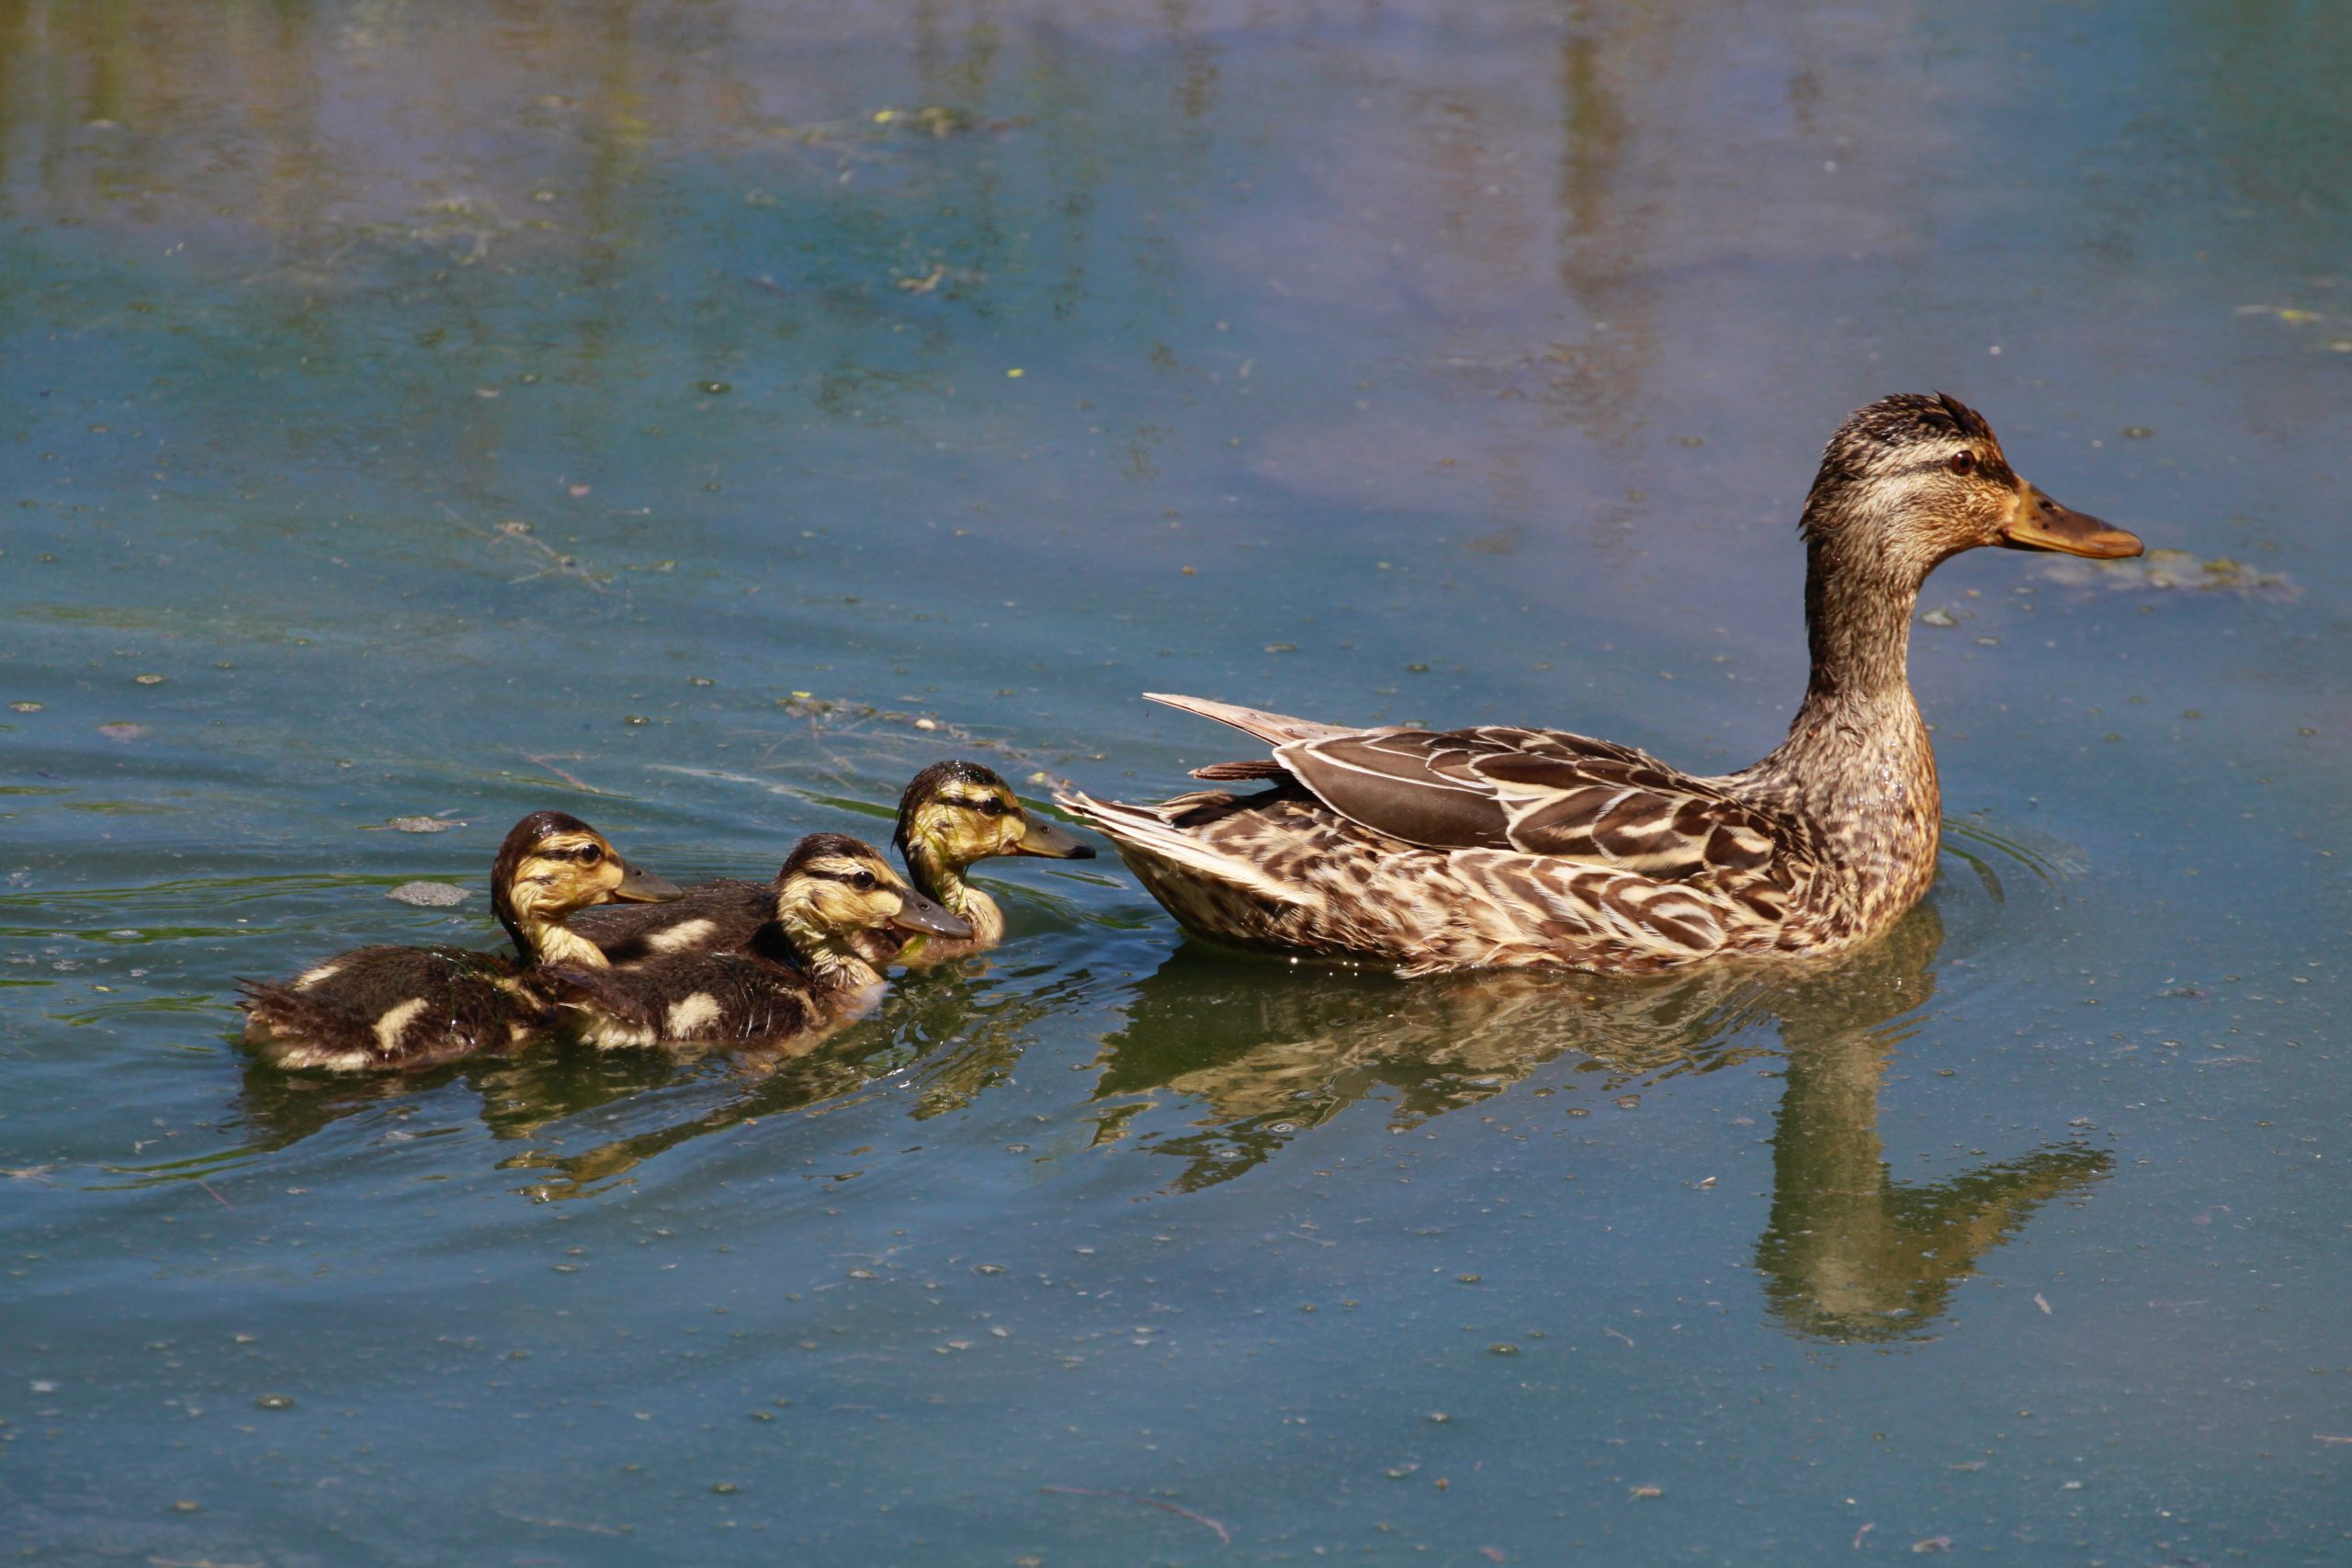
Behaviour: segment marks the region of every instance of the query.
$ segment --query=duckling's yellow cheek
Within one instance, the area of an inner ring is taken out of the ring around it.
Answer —
[[[828,884],[813,902],[816,912],[822,922],[829,927],[837,928],[857,924],[861,912],[860,902],[838,884]]]

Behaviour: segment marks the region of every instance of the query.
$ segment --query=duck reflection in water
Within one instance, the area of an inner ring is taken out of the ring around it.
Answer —
[[[890,992],[876,1015],[821,1040],[714,1059],[695,1073],[695,1085],[668,1104],[645,1106],[620,1137],[600,1135],[578,1148],[569,1147],[560,1129],[532,1128],[533,1146],[503,1163],[503,1168],[537,1173],[528,1195],[544,1201],[590,1196],[658,1156],[697,1138],[851,1096],[907,1069],[913,1096],[909,1113],[917,1121],[967,1106],[980,1092],[1007,1077],[1039,1025],[1068,999],[1077,983],[1057,979],[1034,989],[992,987],[987,964],[966,972],[944,972]]]
[[[1119,1144],[1163,1089],[1204,1106],[1197,1131],[1137,1145],[1183,1161],[1169,1187],[1190,1191],[1238,1177],[1363,1100],[1386,1092],[1396,1123],[1410,1125],[1500,1096],[1553,1059],[1573,1053],[1604,1095],[1751,1062],[1778,1062],[1785,1083],[1772,1139],[1773,1203],[1755,1253],[1769,1308],[1792,1334],[1838,1340],[1915,1337],[1947,1309],[1952,1290],[2047,1200],[2084,1190],[2109,1168],[2106,1153],[2076,1145],[2051,1145],[1933,1183],[1899,1183],[1890,1175],[1878,1126],[1880,1087],[1892,1055],[1927,1021],[1943,931],[1931,903],[1846,962],[1797,973],[1708,971],[1640,981],[1558,973],[1485,972],[1401,982],[1384,975],[1291,968],[1185,948],[1124,993],[1125,1026],[1107,1038],[1093,1097],[1096,1145]],[[880,1013],[813,1049],[684,1064],[653,1054],[565,1053],[455,1066],[387,1085],[252,1072],[242,1105],[262,1147],[284,1146],[352,1114],[431,1117],[438,1088],[461,1079],[494,1135],[521,1145],[499,1165],[529,1175],[524,1192],[541,1201],[586,1196],[629,1179],[645,1162],[694,1139],[858,1092],[904,1069],[914,1120],[966,1110],[1008,1078],[1040,1030],[1096,993],[1086,976],[1001,964],[937,974],[895,990]]]
[[[1925,1022],[1943,929],[1932,904],[1918,906],[1881,940],[1841,964],[1796,973],[1707,971],[1650,981],[1498,971],[1399,983],[1384,976],[1305,972],[1182,950],[1136,988],[1125,1028],[1110,1037],[1096,1100],[1127,1101],[1103,1108],[1101,1137],[1116,1138],[1152,1089],[1170,1089],[1207,1105],[1204,1131],[1150,1145],[1187,1162],[1170,1187],[1188,1191],[1235,1177],[1383,1087],[1396,1095],[1395,1122],[1408,1125],[1493,1098],[1565,1052],[1583,1055],[1607,1091],[1777,1055],[1786,1081],[1773,1137],[1773,1202],[1756,1256],[1770,1309],[1793,1334],[1838,1340],[1912,1337],[1946,1310],[1952,1289],[2046,1200],[2088,1188],[2112,1163],[2102,1150],[2055,1144],[1935,1183],[1902,1184],[1890,1175],[1878,1126],[1880,1086],[1892,1054]]]
[[[678,1097],[695,1098],[698,1085],[712,1083],[729,1104],[754,1096],[758,1111],[780,1111],[851,1091],[869,1080],[869,1062],[888,1043],[854,1025],[821,1054],[779,1052],[769,1057],[682,1059],[654,1052],[543,1051],[512,1058],[484,1058],[390,1078],[332,1078],[248,1066],[238,1104],[251,1153],[286,1148],[348,1119],[370,1117],[394,1124],[443,1126],[470,1100],[481,1122],[497,1141],[523,1145],[497,1162],[503,1170],[560,1170],[562,1193],[530,1190],[531,1196],[567,1195],[634,1166],[648,1155],[708,1130],[698,1117],[660,1131],[664,1136],[612,1140],[605,1129],[616,1115],[632,1120],[673,1115]],[[566,1151],[575,1140],[594,1144],[575,1154]],[[606,1111],[593,1125],[579,1119]]]

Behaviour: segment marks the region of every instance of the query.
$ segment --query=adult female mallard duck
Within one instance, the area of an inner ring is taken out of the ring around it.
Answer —
[[[964,938],[878,931],[863,942],[869,962],[922,966],[990,949],[1002,941],[1006,919],[996,900],[964,876],[978,861],[1004,855],[1091,859],[1096,852],[1066,829],[1026,811],[1009,785],[995,772],[974,762],[944,760],[922,770],[902,792],[894,840],[917,890],[961,918],[971,929]],[[667,953],[738,951],[747,946],[775,915],[774,885],[730,878],[693,885],[677,901],[656,908],[599,909],[574,920],[572,928],[598,944],[613,963],[629,963]]]
[[[1717,778],[1685,775],[1636,749],[1558,731],[1496,726],[1434,733],[1399,728],[1351,729],[1183,696],[1152,698],[1231,725],[1272,744],[1272,758],[1198,769],[1203,779],[1271,781],[1253,795],[1203,791],[1155,805],[1120,804],[1069,792],[1057,799],[1109,836],[1145,885],[1185,927],[1216,941],[1278,952],[1393,964],[1407,975],[1492,965],[1565,965],[1603,972],[1648,973],[1738,954],[1836,953],[1877,934],[1925,893],[1936,867],[1940,798],[1930,739],[1906,682],[1907,634],[1921,583],[1941,560],[1988,544],[2111,559],[2141,553],[2138,537],[2056,503],[2015,474],[1982,416],[1946,396],[1896,395],[1860,410],[1831,437],[1802,515],[1812,678],[1785,742],[1750,768]]]
[[[563,924],[572,911],[610,899],[657,901],[680,896],[674,885],[632,866],[590,825],[560,811],[538,811],[520,820],[503,841],[492,869],[492,910],[514,944],[515,957],[451,947],[368,946],[333,956],[284,984],[243,981],[245,1037],[264,1057],[282,1066],[345,1071],[423,1067],[518,1043],[550,1019],[539,965],[603,966],[604,954]]]
[[[862,950],[862,939],[885,931],[961,941],[973,934],[966,921],[907,886],[876,849],[845,835],[819,832],[797,844],[766,892],[768,918],[741,952],[676,952],[621,967],[554,965],[549,973],[582,1036],[599,1046],[774,1043],[842,1021],[864,1009],[878,990],[882,977]]]

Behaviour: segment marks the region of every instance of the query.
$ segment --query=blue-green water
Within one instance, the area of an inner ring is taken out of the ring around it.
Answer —
[[[2352,1560],[2352,1196],[2346,1196],[2346,502],[2352,491],[2352,20],[2335,5],[1378,6],[0,3],[0,1543],[37,1563],[1804,1562],[1936,1551],[2016,1563],[2330,1562]],[[1238,960],[1188,946],[1112,860],[998,871],[1014,939],[988,962],[902,983],[882,1013],[800,1060],[683,1063],[549,1051],[409,1081],[344,1083],[254,1070],[233,1042],[232,986],[363,940],[492,940],[486,912],[388,902],[413,877],[480,885],[500,831],[534,806],[577,810],[670,876],[760,873],[804,829],[882,835],[904,778],[944,752],[1111,794],[1166,793],[1229,744],[1135,692],[1184,690],[1339,720],[1556,722],[1712,771],[1768,750],[1804,685],[1793,516],[1823,436],[1858,402],[1939,387],[1984,408],[2029,478],[2186,556],[2101,572],[1987,551],[1938,574],[1913,657],[1952,818],[1936,893],[1883,944],[1817,977],[1386,979]],[[366,829],[443,813],[449,833]]]

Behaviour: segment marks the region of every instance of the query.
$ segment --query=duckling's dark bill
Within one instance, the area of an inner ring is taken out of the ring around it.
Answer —
[[[2064,506],[2030,485],[2023,485],[2016,508],[1999,540],[2005,547],[2054,551],[2095,558],[2121,558],[2142,555],[2144,545],[2135,535]]]
[[[622,881],[610,891],[612,898],[618,901],[651,903],[673,901],[683,897],[683,890],[665,878],[624,862]]]
[[[912,932],[934,934],[954,939],[968,938],[974,933],[970,924],[941,905],[908,888],[903,894],[901,908],[888,923],[894,928]]]
[[[1072,859],[1095,858],[1096,851],[1061,825],[1025,812],[1027,827],[1023,838],[1012,847],[1014,855]]]

